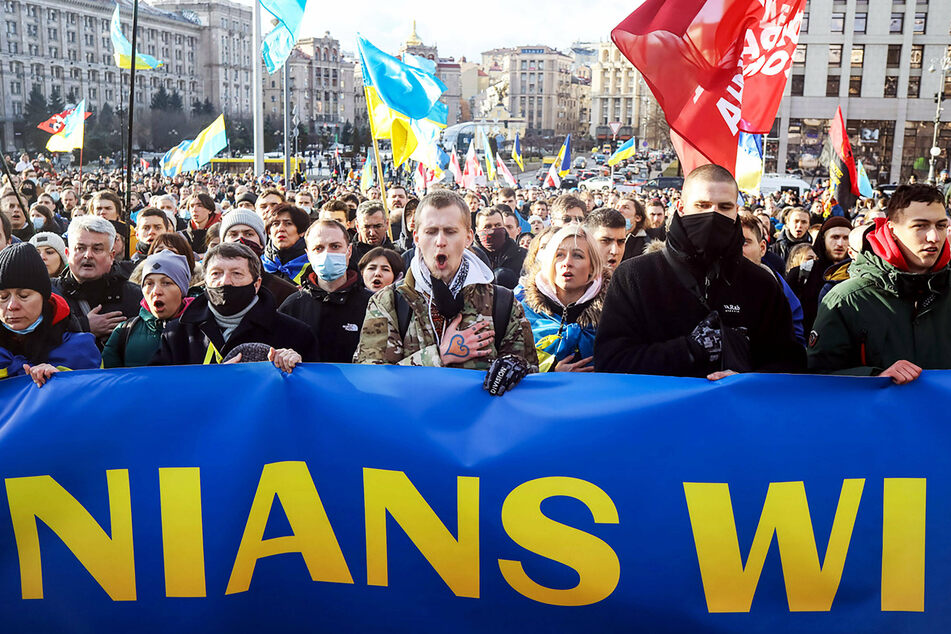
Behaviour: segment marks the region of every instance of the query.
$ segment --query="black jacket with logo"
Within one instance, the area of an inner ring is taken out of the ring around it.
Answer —
[[[308,325],[319,343],[322,361],[334,363],[351,363],[360,339],[360,335],[368,303],[373,294],[359,283],[359,275],[353,271],[348,271],[346,284],[342,288],[330,293],[319,287],[313,272],[303,280],[302,287],[282,304],[279,311],[303,322]]]
[[[596,337],[594,362],[596,371],[695,377],[706,376],[711,370],[705,360],[695,360],[688,347],[688,336],[712,309],[719,312],[722,323],[735,329],[744,328],[749,337],[752,369],[758,372],[799,372],[805,369],[805,350],[794,338],[790,309],[782,289],[770,272],[740,256],[724,261],[720,275],[712,280],[707,297],[707,308],[683,283],[665,253],[661,251],[624,261],[617,268],[608,289]]]
[[[308,326],[298,320],[278,312],[273,296],[263,286],[258,292],[258,301],[244,317],[225,343],[221,329],[208,306],[208,298],[204,295],[197,297],[184,311],[178,321],[169,322],[163,333],[160,346],[150,365],[180,365],[218,363],[214,350],[223,358],[236,346],[246,343],[262,343],[277,349],[290,348],[300,354],[304,362],[315,362],[320,360],[317,341]]]

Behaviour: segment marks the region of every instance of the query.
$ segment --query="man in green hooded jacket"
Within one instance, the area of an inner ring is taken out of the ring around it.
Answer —
[[[942,193],[932,185],[914,184],[899,187],[890,199],[885,218],[876,219],[875,224],[854,229],[849,239],[854,260],[849,269],[850,279],[836,285],[823,299],[809,340],[808,353],[809,367],[814,372],[869,376],[889,376],[897,385],[917,379],[923,369],[951,369],[951,298],[949,294],[949,264],[951,252],[948,242],[948,217]]]

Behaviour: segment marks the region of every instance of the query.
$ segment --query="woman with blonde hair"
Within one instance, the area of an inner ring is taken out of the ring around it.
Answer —
[[[540,371],[571,371],[590,372],[595,369],[592,363],[596,330],[600,319],[607,287],[607,276],[599,250],[591,237],[581,225],[570,224],[557,230],[545,246],[539,251],[534,267],[523,280],[524,288],[521,299],[526,317],[531,325],[539,358]]]

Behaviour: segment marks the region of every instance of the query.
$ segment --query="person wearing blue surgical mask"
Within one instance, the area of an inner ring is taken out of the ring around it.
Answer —
[[[279,311],[309,325],[319,342],[322,361],[334,363],[351,363],[358,344],[366,310],[372,292],[365,288],[358,272],[348,268],[352,250],[347,229],[335,220],[324,219],[314,222],[307,230],[304,237],[310,270],[301,280],[301,289],[284,301]]]

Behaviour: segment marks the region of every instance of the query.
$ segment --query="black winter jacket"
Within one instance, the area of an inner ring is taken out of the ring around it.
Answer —
[[[495,251],[491,251],[484,247],[477,236],[472,250],[481,256],[480,258],[486,261],[495,274],[495,283],[513,289],[517,284],[522,272],[522,268],[527,252],[524,248],[519,247],[516,242],[507,236],[502,249]],[[500,276],[499,269],[504,269],[511,272],[511,276],[505,273]]]
[[[769,246],[769,250],[782,258],[784,262],[788,262],[789,254],[793,247],[799,244],[812,244],[812,240],[807,232],[804,236],[798,239],[794,239],[789,236],[785,229],[781,233],[780,237],[773,243]]]
[[[282,313],[295,318],[307,324],[318,341],[322,360],[331,363],[351,363],[360,339],[360,335],[368,303],[373,294],[359,283],[359,274],[349,270],[347,282],[342,288],[330,293],[319,287],[314,273],[310,273],[303,281],[301,289],[287,299],[278,310]]]
[[[299,353],[305,362],[320,361],[317,342],[307,325],[293,318],[278,312],[272,294],[262,287],[258,292],[258,303],[245,315],[226,343],[219,326],[208,306],[207,297],[203,295],[196,298],[182,314],[178,321],[169,322],[164,331],[159,349],[150,365],[179,365],[217,363],[216,349],[222,358],[238,345],[245,343],[262,343],[275,348],[290,348]],[[210,345],[215,347],[209,352]]]
[[[53,280],[54,286],[53,292],[62,296],[68,302],[71,314],[75,316],[83,332],[90,332],[87,313],[98,305],[102,306],[100,313],[119,311],[128,319],[137,316],[143,296],[139,286],[128,281],[120,272],[118,266],[114,264],[111,270],[99,280],[80,283],[73,277],[68,268],[57,278]],[[107,337],[98,342],[101,349]]]
[[[595,342],[595,371],[702,377],[717,369],[708,367],[705,361],[695,361],[689,350],[687,336],[710,312],[693,293],[684,286],[664,252],[655,252],[622,262],[615,272],[609,286]],[[723,323],[733,328],[745,328],[749,336],[753,370],[759,372],[797,372],[805,369],[805,350],[794,338],[790,308],[781,288],[770,272],[742,257],[736,257],[724,262],[720,276],[712,281],[708,295],[707,306],[718,311]]]

